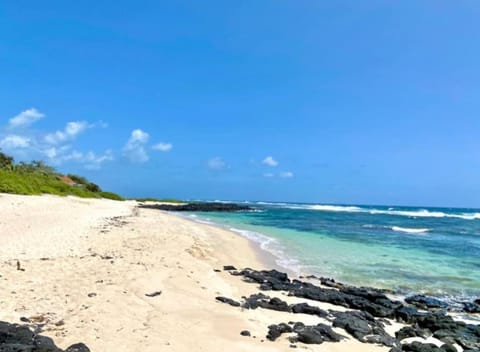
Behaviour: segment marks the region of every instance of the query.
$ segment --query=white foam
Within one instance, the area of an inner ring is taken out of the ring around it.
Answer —
[[[363,210],[362,208],[355,206],[345,206],[325,205],[314,205],[309,207],[311,208],[309,209],[316,210],[324,211],[339,212],[362,212]]]
[[[291,205],[289,204],[284,207],[291,209],[298,209],[313,210],[331,212],[367,213],[374,215],[382,215],[403,216],[415,218],[418,217],[445,218],[456,218],[466,220],[480,220],[480,212],[470,213],[447,213],[440,211],[433,211],[425,209],[413,210],[395,210],[395,208],[381,209],[369,208],[365,208],[357,206],[321,205],[323,204],[311,205]]]
[[[176,214],[177,216],[190,219],[195,222],[225,228],[242,236],[258,244],[261,249],[271,254],[275,259],[276,264],[282,267],[292,271],[297,274],[301,272],[301,268],[300,261],[294,258],[286,256],[283,245],[276,239],[257,232],[230,227],[214,222],[209,218],[201,218],[194,214],[184,215],[186,214]]]
[[[275,262],[280,266],[286,268],[295,272],[296,273],[301,273],[301,268],[300,263],[297,259],[286,256],[285,252],[283,247],[278,240],[257,232],[230,227],[229,230],[233,232],[237,233],[246,238],[260,245],[261,249],[271,254],[275,257]]]
[[[391,227],[391,228],[393,231],[409,233],[414,234],[419,234],[428,232],[430,230],[427,228],[407,228],[396,226]]]

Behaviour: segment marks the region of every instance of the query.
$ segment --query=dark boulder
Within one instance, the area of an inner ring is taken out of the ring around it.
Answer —
[[[239,273],[244,277],[247,282],[257,283],[261,285],[260,288],[262,290],[273,290],[277,291],[284,290],[288,291],[290,288],[290,280],[287,274],[275,270],[265,271],[267,270],[259,271],[248,269],[244,269]]]
[[[87,346],[82,343],[77,343],[67,348],[65,352],[90,352],[90,350]]]
[[[442,314],[429,314],[419,319],[418,318],[417,323],[420,328],[425,328],[429,330],[433,333],[433,336],[446,343],[452,344],[457,343],[464,349],[480,350],[480,325],[467,324],[460,321],[456,321],[450,316]]]
[[[468,302],[464,303],[463,304],[463,310],[468,313],[480,313],[480,304],[479,304]]]
[[[414,337],[418,337],[425,338],[432,334],[431,333],[428,329],[422,329],[411,326],[406,326],[401,329],[395,333],[396,338],[400,341],[406,338]]]
[[[267,335],[266,338],[271,341],[274,341],[284,333],[290,333],[294,330],[290,326],[284,323],[281,323],[277,325],[270,325],[268,328],[269,330]]]
[[[228,304],[235,307],[239,307],[241,304],[238,302],[232,299],[225,297],[221,296],[217,296],[219,297],[216,297],[216,300],[220,302]]]
[[[420,308],[425,309],[432,309],[447,308],[448,304],[433,297],[431,297],[423,295],[412,295],[414,296],[407,297],[405,300],[407,303],[412,304]]]
[[[249,297],[244,297],[245,302],[243,305],[244,308],[251,309],[255,309],[259,307],[267,309],[286,312],[290,312],[291,310],[290,306],[284,301],[276,297],[272,298],[261,293],[257,294],[254,294]]]
[[[6,322],[0,321],[0,351],[5,352],[63,352],[63,350],[57,347],[51,338],[37,334],[30,330],[27,326],[15,324],[11,324]],[[85,344],[77,344],[69,347],[65,352],[91,352]]]
[[[300,304],[295,304],[290,306],[293,313],[300,313],[319,316],[324,318],[328,316],[328,313],[325,311],[316,306],[312,306],[306,303],[298,303]]]
[[[383,323],[375,319],[372,315],[367,312],[361,311],[348,311],[344,312],[331,312],[334,317],[333,326],[343,328],[351,335],[361,342],[375,343],[384,345],[390,347],[395,344],[396,340],[385,331]]]
[[[330,326],[323,324],[318,324],[314,326],[307,326],[297,332],[297,336],[296,340],[308,344],[319,344],[325,341],[330,342],[338,342],[345,338],[344,336],[334,332]]]
[[[401,351],[410,352],[455,352],[457,351],[455,347],[451,345],[447,344],[442,345],[441,347],[437,347],[437,346],[433,344],[417,342],[412,342],[414,343],[406,344],[402,345],[401,348],[392,348],[389,352],[403,352]]]
[[[425,313],[418,312],[418,310],[414,307],[403,306],[395,310],[395,319],[400,322],[404,323],[411,324],[415,323],[418,319],[426,315],[425,314]]]

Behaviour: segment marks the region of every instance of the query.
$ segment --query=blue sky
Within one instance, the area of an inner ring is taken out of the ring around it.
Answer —
[[[213,199],[246,199],[335,203],[433,205],[480,207],[480,3],[476,1],[235,1],[33,1],[1,1],[0,6],[0,148],[20,160],[43,159],[62,171],[83,174],[107,189],[126,195]]]

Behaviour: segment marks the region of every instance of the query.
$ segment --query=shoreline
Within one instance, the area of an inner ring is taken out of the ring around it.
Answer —
[[[141,351],[152,352],[163,348],[173,351],[189,351],[196,349],[207,351],[227,350],[238,351],[291,351],[291,335],[279,337],[274,343],[265,338],[270,325],[294,320],[309,324],[331,324],[331,320],[309,314],[296,314],[292,318],[290,306],[307,303],[319,311],[346,311],[345,307],[289,295],[283,291],[264,291],[267,295],[288,305],[287,311],[230,307],[215,299],[220,296],[236,300],[258,294],[259,286],[221,268],[231,264],[240,270],[247,267],[257,269],[279,267],[265,259],[265,251],[248,238],[214,224],[202,224],[175,214],[137,208],[138,203],[50,196],[20,196],[0,194],[1,219],[0,230],[0,320],[26,325],[53,339],[61,349],[78,342],[84,342],[92,352],[110,350],[122,352]],[[320,345],[297,344],[305,351],[390,351],[385,345],[360,342],[340,328],[334,328],[335,332],[344,336],[341,342],[325,342]],[[390,336],[404,325],[390,320],[384,327]],[[239,332],[247,330],[251,336],[242,336]]]
[[[195,223],[214,227],[226,231],[234,233],[250,242],[253,250],[257,253],[260,260],[267,268],[275,269],[287,273],[289,277],[297,279],[312,276],[318,276],[318,274],[304,271],[301,270],[297,271],[289,267],[277,263],[281,258],[267,249],[262,248],[261,243],[243,234],[242,231],[253,232],[261,236],[277,241],[275,237],[253,230],[244,230],[240,228],[231,228],[230,225],[223,224],[214,220],[198,218],[196,214],[193,218],[180,212],[159,210],[167,213]],[[474,298],[478,298],[475,296],[453,296],[449,293],[445,293],[441,295],[431,294],[410,289],[401,291],[388,287],[384,287],[365,285],[369,287],[390,292],[388,295],[391,299],[405,300],[407,297],[415,295],[423,295],[437,298],[448,304],[450,308],[459,308],[462,303],[470,302]],[[365,286],[361,283],[353,283],[341,280],[341,284],[356,287]],[[338,279],[327,273],[320,276],[327,278]],[[480,322],[480,315],[475,321]]]
[[[285,272],[291,277],[297,278],[302,275],[289,267],[283,266],[277,263],[280,258],[271,252],[261,247],[261,243],[254,240],[240,233],[241,229],[237,229],[238,231],[235,230],[226,225],[212,221],[195,218],[172,211],[166,211],[164,212],[170,215],[179,217],[182,219],[198,224],[209,226],[225,231],[232,233],[247,241],[250,245],[253,252],[255,252],[259,262],[263,264],[263,267],[277,270]],[[270,238],[272,238],[267,235],[261,234],[263,236]]]

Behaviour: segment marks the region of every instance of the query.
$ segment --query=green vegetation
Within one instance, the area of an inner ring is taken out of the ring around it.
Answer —
[[[56,195],[65,196],[70,195],[87,198],[106,198],[116,200],[123,200],[122,196],[109,192],[105,192],[97,185],[80,176],[72,175],[65,176],[59,173],[52,167],[47,165],[41,161],[33,161],[29,163],[15,163],[12,157],[0,152],[0,193],[8,193],[28,195],[52,194]]]

